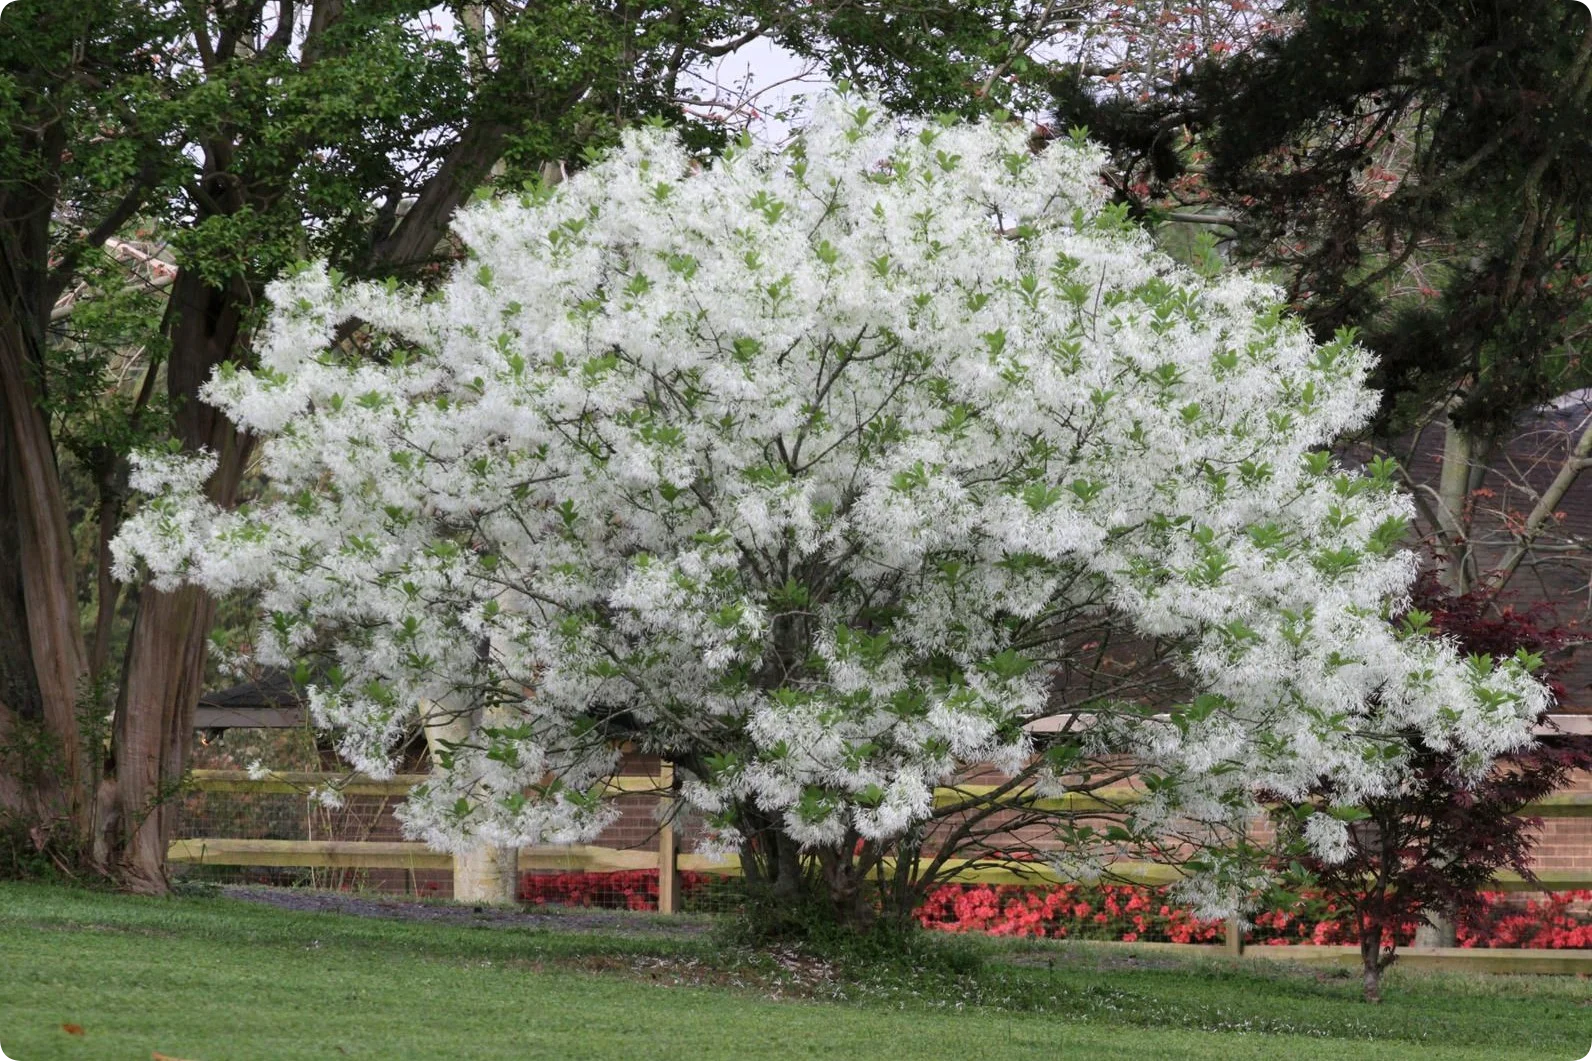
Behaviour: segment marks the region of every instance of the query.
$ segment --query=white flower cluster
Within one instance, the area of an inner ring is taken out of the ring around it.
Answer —
[[[1526,740],[1546,694],[1519,668],[1462,661],[1448,643],[1399,634],[1387,619],[1415,564],[1397,549],[1410,508],[1385,467],[1345,471],[1320,449],[1371,411],[1366,354],[1347,338],[1319,346],[1281,312],[1274,290],[1240,276],[1201,276],[1170,261],[1100,193],[1098,152],[1076,140],[1031,151],[1023,129],[997,123],[904,122],[853,96],[832,95],[794,145],[779,153],[749,145],[702,165],[663,129],[633,131],[608,159],[556,188],[470,207],[456,223],[471,255],[436,292],[352,282],[316,266],[272,288],[276,312],[256,370],[222,372],[204,396],[260,435],[272,499],[237,513],[217,510],[198,489],[206,467],[143,463],[138,481],[154,494],[116,543],[124,572],[141,559],[159,583],[256,589],[265,607],[257,652],[269,663],[331,652],[312,706],[356,766],[379,776],[426,701],[475,702],[481,721],[405,811],[412,832],[449,847],[471,836],[521,844],[587,835],[606,819],[598,793],[622,739],[675,761],[688,799],[729,839],[750,808],[811,846],[894,836],[931,814],[934,786],[973,763],[1014,771],[1036,754],[1033,720],[1060,710],[1050,678],[1078,622],[1174,650],[1194,702],[1135,704],[1131,685],[1093,703],[1092,750],[1135,755],[1159,779],[1147,818],[1241,815],[1256,792],[1297,796],[1326,780],[1344,802],[1385,788],[1400,767],[1396,732],[1413,730],[1476,767]],[[371,341],[358,357],[331,340],[351,318]]]
[[[1305,823],[1304,835],[1315,853],[1327,864],[1338,864],[1346,860],[1351,853],[1351,843],[1347,823],[1328,814],[1318,812],[1311,815]]]

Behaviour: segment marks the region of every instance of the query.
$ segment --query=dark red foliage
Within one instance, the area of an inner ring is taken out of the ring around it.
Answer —
[[[1544,665],[1538,676],[1548,684],[1556,700],[1563,698],[1564,689],[1560,677],[1565,664],[1564,653],[1579,638],[1559,625],[1555,612],[1547,602],[1537,601],[1520,608],[1485,590],[1456,595],[1444,588],[1434,572],[1428,571],[1418,580],[1411,593],[1411,606],[1431,615],[1433,626],[1438,632],[1455,638],[1465,653],[1507,658],[1522,649],[1543,657]]]

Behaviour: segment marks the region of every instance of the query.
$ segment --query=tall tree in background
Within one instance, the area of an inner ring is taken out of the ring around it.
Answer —
[[[19,0],[0,24],[0,543],[0,817],[37,838],[57,832],[133,889],[160,892],[172,817],[167,798],[183,776],[215,606],[202,592],[116,585],[101,554],[88,580],[73,550],[89,521],[105,544],[121,521],[127,449],[167,433],[173,448],[219,455],[207,492],[220,505],[235,503],[251,459],[251,441],[197,398],[198,387],[224,362],[248,363],[266,286],[289,262],[315,254],[354,276],[412,275],[434,262],[456,207],[492,177],[516,184],[549,160],[574,159],[627,123],[652,115],[687,126],[689,142],[706,149],[724,137],[693,82],[692,69],[763,35],[909,109],[967,108],[971,87],[1011,68],[1059,15],[1051,4],[927,4],[907,14],[882,6],[745,2],[428,4],[417,0],[90,0],[65,6]],[[141,232],[169,240],[168,262],[124,239]]]
[[[1347,325],[1379,356],[1383,409],[1374,431],[1384,442],[1431,422],[1446,427],[1442,482],[1423,495],[1450,586],[1457,593],[1513,573],[1592,450],[1585,424],[1564,451],[1561,476],[1523,516],[1514,545],[1490,573],[1473,555],[1468,501],[1490,456],[1523,412],[1592,381],[1579,350],[1591,324],[1584,290],[1592,266],[1586,241],[1592,183],[1592,27],[1582,6],[1541,0],[1454,5],[1373,0],[1317,0],[1275,4],[1208,3],[1199,9],[1270,8],[1266,21],[1228,24],[1226,38],[1206,41],[1202,61],[1161,62],[1161,93],[1107,93],[1081,69],[1067,70],[1054,84],[1061,118],[1088,124],[1117,154],[1119,194],[1145,214],[1221,232],[1235,261],[1273,269],[1296,310],[1324,337]]]

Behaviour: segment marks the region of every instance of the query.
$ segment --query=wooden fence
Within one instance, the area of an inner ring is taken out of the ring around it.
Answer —
[[[452,870],[452,857],[421,842],[259,839],[204,837],[173,840],[167,857],[171,863],[195,865],[355,869]],[[658,827],[658,851],[618,849],[587,844],[547,845],[519,849],[519,871],[605,872],[653,869],[659,870],[659,913],[672,914],[679,910],[678,870],[735,876],[741,873],[739,861],[679,852],[674,826],[667,820]],[[428,775],[403,773],[384,780],[356,774],[276,772],[257,780],[242,771],[194,770],[191,787],[205,793],[301,795],[326,785],[346,796],[403,797]],[[1592,950],[1550,951],[1404,948],[1400,961],[1415,967],[1461,968],[1492,972],[1592,974]],[[1043,861],[950,860],[951,879],[959,883],[1020,884],[1059,883],[1063,879]],[[1244,947],[1236,923],[1230,923],[1225,945],[1161,944],[1124,944],[1141,947],[1171,947],[1338,964],[1359,964],[1358,947]],[[1592,869],[1539,871],[1534,882],[1508,871],[1494,877],[1493,888],[1507,892],[1545,892],[1592,889]],[[1135,799],[1135,789],[1123,787],[1092,794],[1072,793],[1037,802],[1040,809],[1063,811],[1110,810]],[[1525,807],[1523,813],[1544,818],[1592,818],[1592,792],[1557,794]],[[661,799],[673,799],[672,770],[665,764],[658,775],[615,777],[607,783],[608,795],[654,795]],[[1178,869],[1162,863],[1123,861],[1111,865],[1111,875],[1122,882],[1155,886],[1176,882]],[[936,790],[936,804],[945,805],[988,793],[993,786],[967,785]]]

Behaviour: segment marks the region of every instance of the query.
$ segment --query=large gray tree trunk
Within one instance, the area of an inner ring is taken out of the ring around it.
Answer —
[[[1438,487],[1438,502],[1436,514],[1440,524],[1443,566],[1441,576],[1445,585],[1455,593],[1467,593],[1474,583],[1474,563],[1470,544],[1469,503],[1475,459],[1479,448],[1478,441],[1450,421],[1445,427],[1444,447]]]
[[[1413,941],[1414,946],[1424,948],[1448,948],[1457,946],[1457,929],[1452,919],[1438,914],[1428,914],[1431,923],[1424,923],[1418,926]]]

